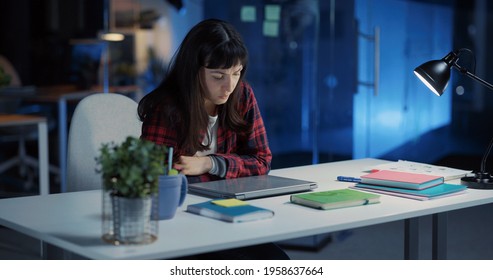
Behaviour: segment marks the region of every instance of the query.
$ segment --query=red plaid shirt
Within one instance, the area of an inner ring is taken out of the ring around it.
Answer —
[[[213,155],[224,158],[227,166],[227,169],[225,178],[233,178],[246,176],[267,174],[270,170],[272,155],[268,143],[266,131],[256,99],[251,88],[247,83],[243,82],[239,94],[241,93],[239,110],[244,119],[252,128],[250,133],[243,135],[238,134],[233,131],[224,129],[220,124],[217,133],[217,152]],[[141,138],[149,140],[161,145],[171,146],[174,147],[174,158],[183,155],[191,156],[181,147],[177,147],[177,135],[176,131],[168,127],[158,108],[155,113],[148,119],[143,122]],[[189,182],[217,180],[219,177],[207,173],[199,176],[188,176]]]

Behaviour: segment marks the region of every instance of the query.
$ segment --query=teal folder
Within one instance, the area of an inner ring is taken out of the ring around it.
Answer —
[[[251,205],[246,205],[230,207],[226,207],[214,204],[210,201],[201,203],[193,204],[187,206],[187,212],[193,213],[207,217],[229,222],[245,222],[259,220],[274,217],[274,212],[268,209],[263,208]]]
[[[356,188],[364,190],[372,190],[384,192],[388,194],[394,194],[396,195],[401,194],[415,196],[424,198],[428,198],[428,199],[451,194],[463,191],[467,188],[466,186],[453,184],[444,183],[439,185],[421,190],[408,189],[376,185],[372,185],[368,184],[359,183],[355,185]]]

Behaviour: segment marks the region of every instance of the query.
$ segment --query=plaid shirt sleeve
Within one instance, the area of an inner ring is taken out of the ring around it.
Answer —
[[[227,164],[227,169],[225,178],[233,178],[246,176],[267,174],[270,170],[272,154],[268,144],[267,134],[256,99],[251,88],[247,83],[243,83],[242,86],[240,102],[240,112],[250,127],[249,131],[242,135],[236,133],[232,131],[222,129],[222,127],[218,127],[217,152],[215,155],[224,158]]]
[[[163,118],[159,109],[153,112],[152,116],[146,118],[142,125],[142,130],[141,139],[149,140],[159,145],[164,145],[168,147],[172,146],[173,147],[177,147],[177,132],[169,126]]]

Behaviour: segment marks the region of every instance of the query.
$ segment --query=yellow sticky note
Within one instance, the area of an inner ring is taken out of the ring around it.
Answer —
[[[231,207],[248,205],[248,203],[241,200],[235,199],[223,199],[219,200],[216,200],[210,201],[214,204],[225,207]]]

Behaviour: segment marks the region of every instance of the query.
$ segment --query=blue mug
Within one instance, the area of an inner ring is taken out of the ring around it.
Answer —
[[[181,174],[176,175],[172,175],[168,176],[165,175],[159,176],[158,185],[159,192],[158,195],[158,216],[160,220],[172,219],[174,216],[178,207],[182,205],[186,196],[188,186],[187,177]]]

